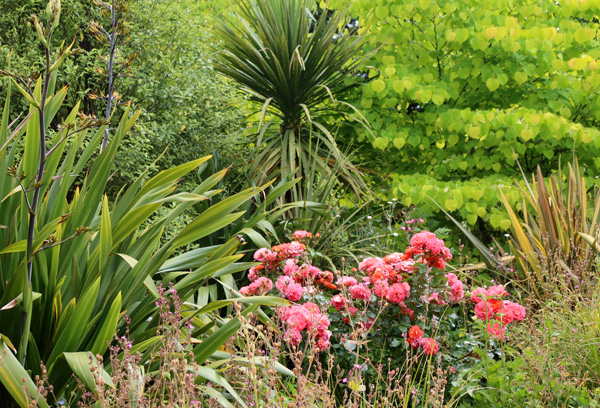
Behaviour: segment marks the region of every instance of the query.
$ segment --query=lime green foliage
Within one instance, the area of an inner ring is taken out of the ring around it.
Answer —
[[[559,154],[570,152],[574,148],[588,151],[581,164],[597,168],[600,143],[600,133],[595,127],[600,116],[600,104],[594,91],[600,83],[598,71],[597,6],[595,2],[566,1],[556,2],[518,1],[395,0],[386,2],[361,0],[352,2],[351,14],[360,18],[362,30],[367,36],[366,52],[385,44],[370,61],[374,68],[368,71],[369,80],[355,96],[354,103],[365,111],[365,116],[374,129],[375,137],[366,133],[359,139],[372,145],[387,164],[377,166],[383,171],[390,169],[396,174],[391,194],[403,200],[433,208],[426,200],[419,200],[419,193],[425,185],[446,210],[457,211],[472,224],[479,218],[490,220],[496,228],[508,228],[507,219],[493,218],[492,209],[500,200],[491,186],[519,173],[514,160],[519,159],[526,172],[533,171],[538,163],[545,170],[556,166]]]
[[[346,78],[362,61],[355,56],[363,40],[360,36],[350,35],[344,28],[346,17],[345,10],[339,10],[327,19],[328,10],[324,10],[317,19],[309,9],[315,5],[308,0],[269,0],[265,1],[245,0],[239,3],[239,14],[217,27],[224,49],[215,65],[217,70],[240,84],[260,111],[258,131],[257,151],[249,169],[249,177],[258,185],[279,172],[283,180],[303,176],[305,188],[309,188],[307,180],[314,178],[315,171],[327,177],[338,176],[356,191],[362,191],[362,179],[346,155],[337,145],[333,136],[323,120],[325,116],[339,110],[348,110],[352,107],[335,99]],[[306,194],[298,188],[291,200],[306,199]],[[352,110],[354,120],[362,122],[360,115]],[[341,164],[342,171],[337,174],[331,168]]]

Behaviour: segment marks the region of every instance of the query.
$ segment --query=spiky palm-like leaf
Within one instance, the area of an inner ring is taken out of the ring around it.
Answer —
[[[238,82],[260,108],[259,137],[257,147],[261,149],[252,162],[251,174],[258,183],[280,170],[282,178],[299,175],[309,180],[311,172],[317,171],[330,176],[334,163],[342,163],[344,170],[339,177],[357,191],[365,187],[359,173],[343,151],[339,149],[330,130],[319,118],[338,110],[341,103],[353,111],[348,117],[363,125],[368,126],[360,113],[353,106],[335,100],[335,96],[345,85],[345,81],[364,60],[355,56],[363,41],[363,37],[345,32],[346,10],[339,10],[329,14],[327,9],[320,15],[329,16],[316,19],[309,10],[311,4],[306,0],[240,0],[239,11],[234,19],[228,20],[217,28],[222,39],[224,49],[220,54],[215,66],[218,71]],[[262,126],[268,114],[271,121]]]

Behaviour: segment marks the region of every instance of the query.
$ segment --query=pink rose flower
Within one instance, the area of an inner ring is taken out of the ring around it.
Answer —
[[[389,288],[388,298],[391,303],[400,303],[404,301],[410,294],[410,285],[405,282],[403,283],[397,283],[393,285]]]
[[[334,308],[339,311],[342,311],[349,303],[348,299],[339,294],[332,297],[331,302]]]
[[[430,253],[434,255],[439,255],[442,251],[445,246],[443,240],[436,238],[430,238],[425,242],[425,246]]]
[[[266,248],[261,248],[257,250],[254,255],[254,259],[257,261],[262,262],[264,259],[272,254],[272,252],[270,249]]]
[[[369,290],[365,284],[361,283],[350,288],[350,292],[351,296],[355,299],[359,299],[364,300],[366,301],[370,299],[371,295],[371,291]]]
[[[285,340],[293,346],[297,346],[302,340],[302,336],[301,331],[296,328],[290,328],[286,331],[285,336]]]
[[[373,288],[377,296],[383,299],[387,299],[388,298],[389,290],[389,283],[385,280],[378,280],[374,282]]]
[[[505,330],[505,326],[504,326],[499,323],[488,323],[488,325],[487,329],[488,333],[498,340],[502,340],[504,336]]]
[[[487,289],[486,294],[487,298],[492,298],[490,297],[498,298],[498,299],[503,297],[508,296],[508,292],[504,289],[503,285],[497,285],[495,286],[491,286],[491,287]]]
[[[356,279],[352,277],[346,276],[342,276],[336,283],[337,285],[341,287],[349,287],[357,285],[358,283]]]
[[[286,276],[290,276],[294,275],[297,271],[298,269],[297,260],[295,259],[288,259],[285,264],[284,269],[284,273]]]
[[[486,289],[482,288],[483,287],[478,287],[471,292],[470,302],[474,303],[478,303],[485,299],[486,297]]]
[[[483,320],[488,320],[492,318],[494,314],[493,308],[491,304],[487,301],[480,301],[475,307],[475,313],[478,319]]]
[[[457,276],[453,273],[446,273],[445,276],[446,277],[448,281],[451,286],[455,284],[457,282],[459,282],[459,280]]]
[[[436,354],[439,350],[439,345],[435,339],[429,338],[421,338],[420,340],[420,344],[424,351],[426,355],[431,356]]]
[[[459,302],[463,299],[464,295],[463,284],[460,280],[456,280],[452,285],[451,288],[450,293],[448,297],[449,301],[455,303]]]
[[[285,293],[289,284],[292,283],[292,279],[288,276],[279,276],[275,284],[275,286],[280,292]]]
[[[300,240],[308,239],[312,238],[312,233],[309,232],[304,230],[297,230],[292,234],[292,238],[295,240],[299,241]]]
[[[514,316],[511,308],[510,308],[505,305],[497,311],[495,316],[496,320],[500,321],[503,325],[506,325],[510,323],[514,320]]]
[[[287,287],[285,291],[285,294],[288,299],[294,302],[298,301],[302,296],[304,291],[304,289],[301,284],[295,283],[290,283]]]
[[[520,321],[524,319],[526,315],[526,310],[523,306],[516,303],[510,302],[505,302],[505,307],[511,311],[513,316],[514,321]]]

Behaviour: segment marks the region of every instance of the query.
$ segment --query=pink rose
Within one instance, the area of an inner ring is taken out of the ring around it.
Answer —
[[[459,282],[458,277],[453,273],[446,273],[445,276],[446,277],[448,281],[451,286],[453,285],[457,282]]]
[[[450,294],[448,298],[450,302],[456,303],[461,301],[463,299],[464,295],[463,284],[460,280],[456,280],[452,285],[451,287]]]
[[[351,296],[355,299],[359,299],[364,300],[366,301],[370,299],[371,295],[371,291],[368,289],[366,285],[361,283],[350,288],[350,292]]]
[[[400,303],[404,301],[410,294],[410,285],[405,282],[403,283],[397,283],[393,285],[389,288],[388,298],[391,303]]]
[[[352,277],[346,276],[342,276],[336,283],[337,285],[341,287],[349,287],[357,285],[358,283],[356,279]]]
[[[505,305],[505,306],[501,308],[496,312],[496,317],[495,315],[496,320],[500,321],[503,325],[506,325],[510,323],[514,320],[514,316],[511,308],[510,308]]]
[[[478,319],[483,320],[488,320],[492,318],[494,313],[492,305],[489,302],[485,301],[480,301],[475,307],[475,312]]]
[[[499,323],[494,323],[492,326],[492,323],[488,323],[488,325],[487,329],[488,333],[498,340],[502,340],[504,336],[505,330],[505,326],[504,326]]]
[[[491,287],[487,289],[486,294],[487,298],[492,298],[490,297],[499,298],[506,296],[508,296],[508,292],[504,289],[503,285],[497,285],[495,286],[491,286]]]
[[[483,287],[478,287],[471,292],[471,295],[470,302],[474,303],[478,303],[485,299],[486,297],[486,289],[482,288]]]
[[[296,283],[290,283],[287,287],[285,291],[285,294],[288,299],[294,302],[298,301],[302,296],[304,291],[304,289],[300,284]]]
[[[299,240],[308,239],[312,238],[312,233],[309,232],[304,230],[297,230],[292,234],[292,238],[295,240]]]
[[[269,256],[273,253],[272,252],[270,249],[266,248],[260,248],[255,252],[254,257],[255,260],[261,262],[268,256]]]
[[[286,331],[285,336],[285,340],[293,346],[297,346],[302,340],[302,336],[301,331],[296,328],[290,328]]]
[[[436,255],[440,254],[445,246],[444,241],[437,238],[429,238],[425,243],[425,245],[427,249],[431,254]]]
[[[526,310],[523,306],[516,303],[510,302],[506,302],[505,307],[511,311],[514,319],[516,321],[520,321],[524,319],[526,315]]]
[[[410,243],[412,247],[419,249],[423,249],[424,248],[427,241],[432,238],[435,238],[435,234],[434,234],[430,232],[424,231],[414,235],[411,239]]]
[[[423,349],[426,355],[431,356],[436,354],[439,350],[439,345],[435,339],[429,338],[421,338],[420,341],[420,346],[424,348]]]
[[[288,259],[285,264],[284,269],[284,274],[287,276],[291,276],[295,274],[298,269],[297,263],[297,259]]]
[[[339,311],[342,311],[349,303],[348,299],[339,294],[332,297],[331,302],[335,309]]]
[[[389,283],[385,280],[378,280],[374,282],[373,288],[377,296],[383,299],[387,299],[388,298],[389,290]]]

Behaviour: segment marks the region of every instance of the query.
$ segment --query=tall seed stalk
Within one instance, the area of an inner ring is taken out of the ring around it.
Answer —
[[[22,364],[25,365],[31,322],[31,313],[33,300],[32,284],[35,229],[39,202],[47,157],[53,151],[47,152],[45,112],[51,73],[59,67],[69,53],[74,43],[65,48],[63,43],[60,48],[55,62],[51,63],[50,48],[53,30],[58,26],[61,10],[60,0],[49,0],[46,10],[49,25],[45,29],[36,16],[32,16],[39,39],[45,50],[45,68],[42,74],[43,82],[40,101],[36,101],[34,93],[31,89],[30,84],[17,74],[10,74],[13,79],[17,78],[26,88],[23,88],[15,81],[19,90],[33,106],[37,109],[39,117],[39,159],[37,173],[34,180],[27,189],[21,184],[28,211],[28,222],[26,246],[26,264],[27,280],[23,289],[23,303],[21,321],[21,333],[18,352],[18,357]],[[33,192],[32,200],[29,201],[27,194]]]
[[[128,34],[130,29],[126,25],[128,6],[127,0],[113,0],[110,4],[100,0],[93,0],[94,4],[100,8],[100,12],[102,16],[108,19],[109,28],[104,28],[104,26],[94,21],[90,22],[89,28],[91,32],[97,40],[108,45],[108,55],[101,58],[107,64],[105,72],[98,69],[100,73],[106,74],[108,78],[107,91],[106,95],[100,95],[90,94],[90,99],[102,99],[106,100],[106,105],[104,119],[109,122],[114,108],[112,103],[116,104],[120,97],[115,91],[115,82],[117,78],[131,75],[130,70],[131,64],[137,55],[123,57],[119,57],[120,46],[127,44],[129,40]],[[101,152],[107,147],[109,136],[109,125],[105,130],[104,137],[102,143]]]

